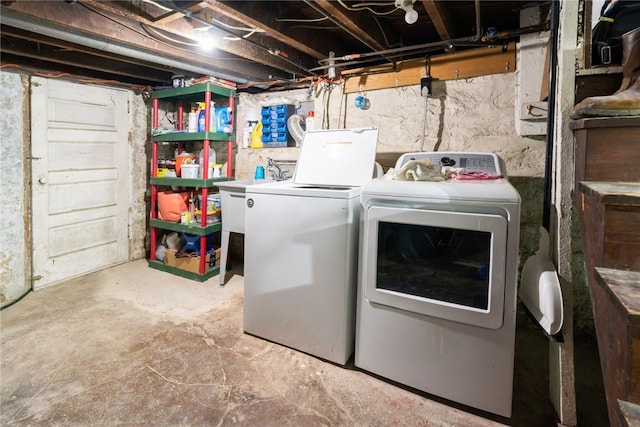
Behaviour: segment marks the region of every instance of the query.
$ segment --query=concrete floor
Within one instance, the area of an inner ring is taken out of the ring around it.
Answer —
[[[238,269],[224,288],[219,286],[217,276],[202,284],[148,268],[145,260],[139,260],[53,286],[31,294],[1,312],[0,425],[41,425],[104,426],[129,425],[180,426],[200,425],[297,426],[556,426],[555,414],[547,396],[547,340],[535,329],[520,326],[517,333],[513,416],[508,420],[402,387],[357,369],[351,362],[344,368],[282,346],[242,333],[243,277]],[[595,345],[576,342],[576,383],[579,426],[607,426],[606,409]]]

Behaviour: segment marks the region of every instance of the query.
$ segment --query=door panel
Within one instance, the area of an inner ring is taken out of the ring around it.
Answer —
[[[128,136],[130,128],[128,109],[128,92],[61,81],[32,78],[32,167],[34,275],[40,279],[33,283],[35,289],[127,261],[128,256]]]

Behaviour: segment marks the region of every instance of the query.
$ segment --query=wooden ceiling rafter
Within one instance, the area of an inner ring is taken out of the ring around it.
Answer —
[[[329,18],[335,21],[350,34],[373,51],[381,51],[386,49],[381,37],[373,37],[372,34],[379,34],[379,30],[370,24],[363,22],[360,16],[352,13],[340,6],[336,6],[337,2],[329,0],[313,0],[314,3],[321,8]]]
[[[211,34],[217,39],[224,40],[220,48],[227,51],[226,47],[237,45],[237,50],[231,53],[251,61],[258,62],[274,68],[288,72],[293,75],[300,74],[309,75],[307,68],[316,62],[313,57],[302,57],[298,54],[296,49],[290,49],[290,45],[280,42],[264,29],[265,25],[235,9],[216,1],[204,0],[190,6],[186,9],[174,8],[181,19],[175,19],[166,22],[165,29],[178,33],[195,28],[202,28],[209,25]],[[235,30],[229,27],[255,28],[261,30],[251,35],[251,39],[246,39]],[[163,0],[155,0],[158,5],[169,8],[173,8],[170,2]],[[215,21],[211,19],[214,15],[216,17]],[[225,18],[227,22],[222,23]]]
[[[184,18],[184,15],[181,13],[173,11],[174,12],[168,12],[164,14],[158,18],[151,20],[157,25],[165,25],[177,20]],[[191,6],[184,8],[191,13],[197,14],[208,7],[208,4],[203,1]]]
[[[324,58],[327,54],[320,48],[321,44],[312,40],[308,37],[295,38],[287,35],[274,25],[270,23],[268,18],[273,14],[265,6],[263,15],[254,9],[261,7],[260,5],[254,6],[253,10],[254,16],[264,16],[264,19],[259,20],[254,17],[249,15],[247,11],[241,10],[242,4],[234,7],[217,0],[204,0],[210,10],[232,19],[242,25],[261,29],[270,37],[280,42],[285,46],[289,46],[306,54],[316,59]]]
[[[135,20],[122,16],[116,16],[118,24],[100,15],[93,14],[87,9],[80,5],[55,2],[17,2],[10,6],[11,10],[53,23],[62,27],[73,29],[74,32],[80,31],[106,41],[110,38],[116,40],[125,40],[127,44],[148,51],[153,51],[166,55],[177,56],[175,48],[171,48],[166,44],[150,37],[138,33],[130,29],[142,23],[153,27],[153,23],[145,20]],[[236,56],[246,61],[235,61],[231,58],[224,62],[225,69],[232,73],[242,76],[267,76],[271,75],[278,79],[289,77],[278,71],[287,69],[291,66],[281,59],[246,43],[230,43],[222,43],[218,48],[222,51]],[[189,54],[191,61],[203,64],[209,64],[220,67],[208,54],[204,54],[191,50]],[[179,31],[183,34],[192,28],[188,22],[184,21],[177,26],[172,28],[172,31]],[[260,66],[255,63],[264,64]]]
[[[441,40],[449,40],[453,39],[455,34],[453,22],[449,14],[443,1],[435,0],[422,0],[421,2],[435,28]]]

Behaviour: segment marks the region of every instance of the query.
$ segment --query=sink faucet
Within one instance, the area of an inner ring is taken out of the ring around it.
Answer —
[[[273,179],[277,181],[281,181],[282,180],[281,175],[282,175],[282,171],[280,167],[273,159],[269,158],[268,159],[268,164],[267,169]]]

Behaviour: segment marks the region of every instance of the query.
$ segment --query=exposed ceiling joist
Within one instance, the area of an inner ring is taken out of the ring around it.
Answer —
[[[257,90],[299,87],[324,76],[334,78],[336,69],[346,72],[366,66],[399,67],[400,62],[436,55],[452,49],[465,50],[477,46],[481,30],[494,35],[492,41],[501,44],[517,40],[520,34],[539,31],[519,28],[520,11],[525,7],[540,5],[543,17],[552,0],[416,0],[413,4],[419,19],[413,24],[407,24],[405,12],[392,0],[123,0],[114,1],[94,0],[0,0],[0,51],[5,59],[34,71],[75,72],[82,76],[107,78],[127,84],[144,85],[168,84],[174,74],[182,74],[187,78],[208,75],[237,82],[241,89]],[[207,34],[217,40],[217,49],[208,54],[198,50],[195,39],[198,34]]]
[[[177,20],[184,18],[184,14],[173,11],[170,11],[161,17],[156,19],[151,20],[156,24],[159,25],[164,25]],[[184,8],[188,11],[192,13],[197,13],[208,7],[206,2],[202,1],[194,5]]]
[[[428,15],[436,29],[438,34],[442,40],[449,40],[454,38],[454,26],[449,14],[443,1],[435,0],[422,0],[422,4],[427,12]]]
[[[232,7],[218,0],[205,0],[210,10],[214,12],[244,24],[246,26],[258,28],[262,29],[268,36],[280,42],[285,46],[289,46],[306,54],[314,58],[319,59],[328,55],[321,46],[327,46],[327,40],[320,39],[307,31],[306,34],[296,34],[295,37],[285,34],[277,23],[273,18],[273,7],[267,2],[263,5],[259,4],[255,5],[249,5],[248,2],[240,2]]]
[[[374,51],[379,50],[384,50],[385,46],[379,39],[372,36],[372,34],[377,34],[380,32],[369,23],[364,22],[361,16],[351,13],[339,5],[335,1],[323,0],[306,0],[306,3],[312,6],[321,8],[326,16],[331,20],[353,36],[370,49]]]

